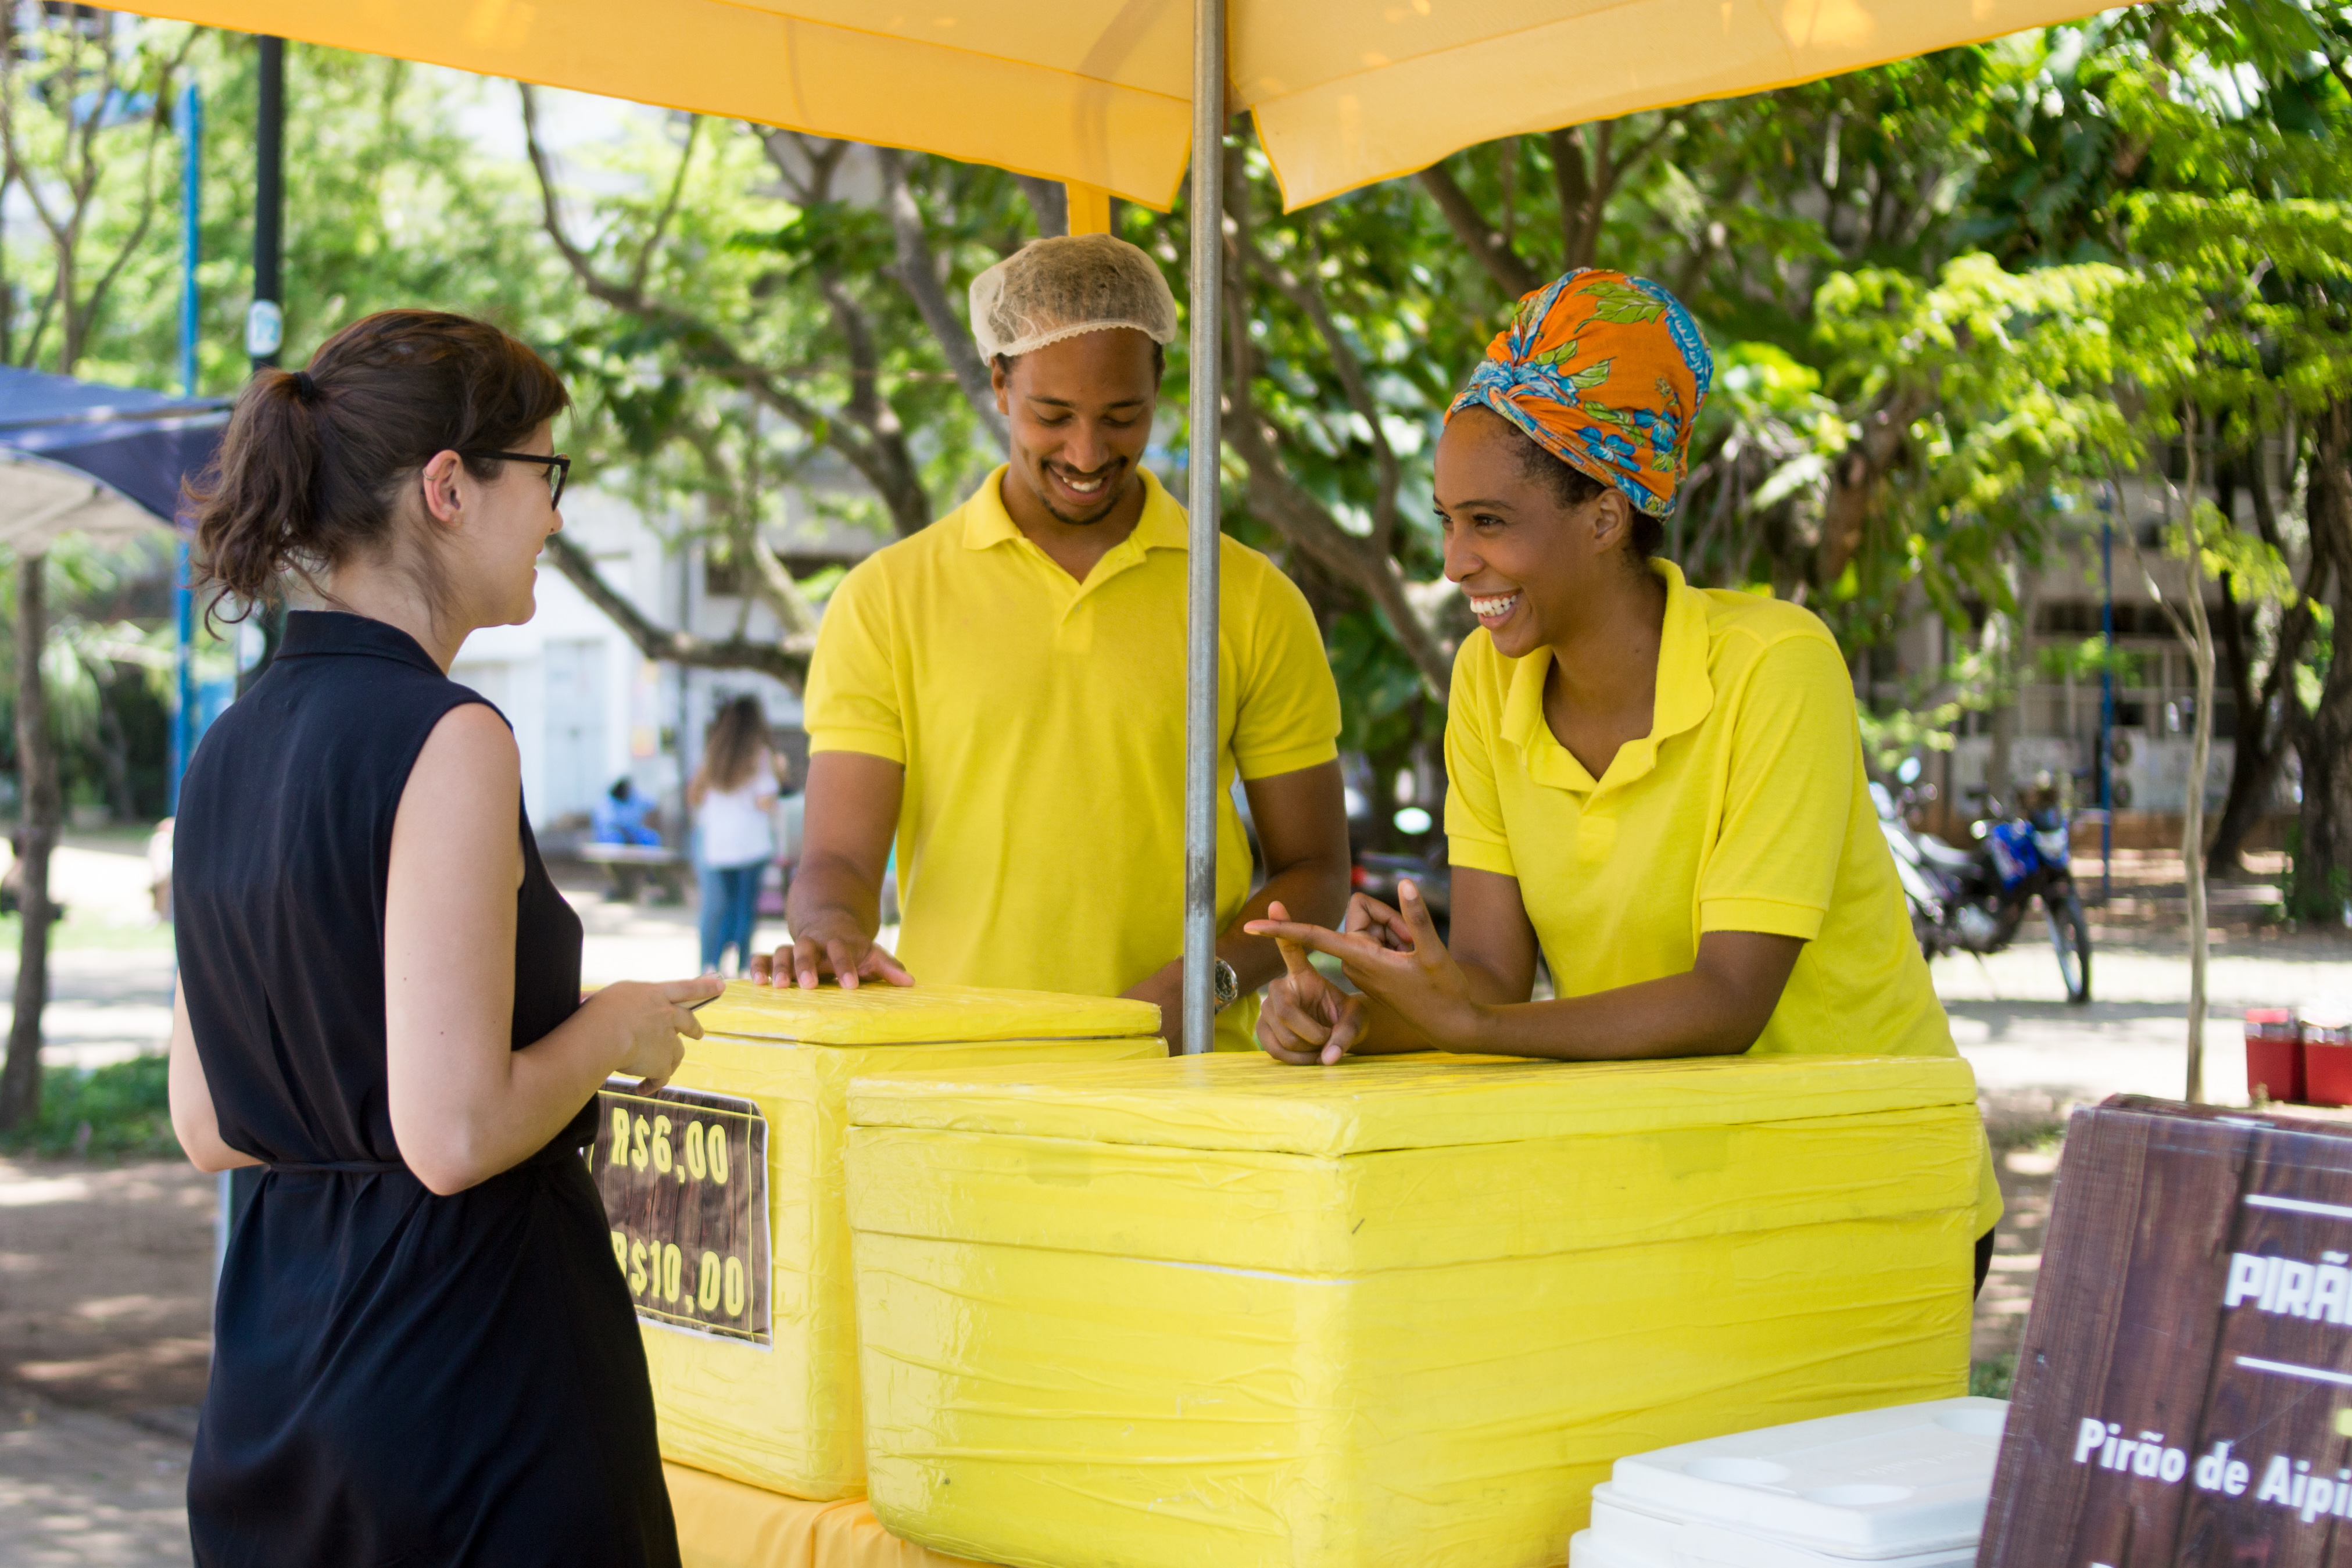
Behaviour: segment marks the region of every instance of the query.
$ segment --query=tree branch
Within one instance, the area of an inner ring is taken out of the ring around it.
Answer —
[[[539,137],[534,89],[520,83],[527,153],[541,191],[543,229],[588,295],[615,309],[667,329],[696,367],[738,385],[809,436],[837,452],[864,477],[888,507],[898,531],[910,532],[930,521],[929,509],[892,412],[884,429],[856,417],[835,418],[789,391],[761,367],[748,361],[734,348],[734,337],[689,311],[602,275],[565,228],[551,162]],[[869,343],[864,383],[870,392],[874,374]],[[852,396],[856,399],[859,384],[854,376]]]
[[[688,121],[688,134],[665,204],[641,249],[630,283],[631,290],[641,294],[646,286],[653,260],[680,205],[684,189],[702,123],[702,115],[690,115]]]
[[[905,155],[896,149],[879,150],[884,184],[884,205],[892,227],[897,259],[894,275],[913,300],[954,374],[977,420],[1003,451],[1009,447],[1005,417],[997,411],[991,375],[965,323],[954,313],[940,281],[928,232],[907,175]]]
[[[79,328],[68,331],[68,341],[78,346],[87,342],[90,325],[98,320],[106,299],[131,257],[138,251],[152,226],[157,205],[155,199],[155,172],[158,152],[163,139],[167,123],[159,117],[151,125],[142,164],[142,190],[138,220],[82,303]],[[183,65],[191,49],[195,34],[192,31],[184,37],[163,79]],[[74,365],[60,364],[61,374],[73,374]],[[76,307],[68,300],[68,312]]]
[[[1016,174],[1013,176],[1024,193],[1034,215],[1040,236],[1045,238],[1068,235],[1067,188],[1062,183],[1035,176]]]
[[[616,625],[646,658],[695,668],[751,670],[777,679],[797,694],[802,690],[814,637],[793,634],[772,642],[742,638],[711,639],[681,630],[667,630],[651,622],[629,601],[604,582],[591,557],[559,532],[549,537],[544,547],[550,560],[597,609]]]
[[[754,596],[768,606],[787,637],[805,637],[813,645],[819,617],[774,553],[759,537],[756,489],[740,484],[714,431],[697,422],[688,422],[682,432],[718,479],[729,500],[724,523],[731,554],[738,565],[750,570]],[[755,428],[749,437],[756,443],[759,437]]]
[[[2194,647],[2196,639],[2189,625],[2167,599],[2138,542],[2137,530],[2130,526],[2127,518],[2122,533],[2139,570],[2149,599],[2160,609],[2180,642]],[[2121,473],[2110,465],[2110,482],[2116,498],[2122,496]],[[2192,512],[2189,531],[2189,549],[2197,549]],[[2164,486],[2168,494],[2173,490],[2168,480]]]
[[[1383,558],[1392,552],[1397,524],[1397,500],[1402,472],[1381,422],[1381,411],[1360,360],[1331,318],[1322,289],[1308,287],[1265,255],[1246,226],[1237,224],[1235,244],[1242,267],[1267,279],[1283,297],[1308,319],[1326,346],[1339,381],[1350,405],[1369,426],[1378,474],[1370,546]]]
[[[1423,170],[1418,177],[1463,245],[1508,298],[1515,300],[1542,286],[1544,279],[1517,254],[1498,229],[1489,224],[1442,163]]]
[[[1929,400],[1924,391],[1908,386],[1890,391],[1860,422],[1860,431],[1832,466],[1811,580],[1815,586],[1825,588],[1836,582],[1862,546],[1881,482],[1900,459],[1906,433]]]
[[[1229,408],[1223,432],[1248,469],[1245,489],[1251,510],[1330,574],[1358,590],[1386,619],[1433,699],[1444,703],[1450,680],[1453,648],[1441,643],[1412,605],[1402,571],[1392,556],[1343,529],[1318,500],[1289,477],[1280,462],[1269,427],[1255,405],[1251,386],[1256,358],[1249,338],[1249,305],[1245,288],[1225,288]],[[1227,208],[1232,230],[1223,252],[1234,285],[1243,281],[1242,255],[1255,244],[1251,237],[1245,181],[1238,173],[1238,152],[1228,153],[1226,172]]]

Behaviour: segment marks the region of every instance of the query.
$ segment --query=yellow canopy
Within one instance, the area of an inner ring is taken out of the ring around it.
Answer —
[[[1191,0],[132,0],[116,8],[375,53],[873,143],[905,147],[1095,187],[1165,211],[1186,168],[1191,128]],[[1253,113],[1289,206],[1303,206],[1500,136],[1787,85],[2084,15],[2085,0],[1229,0],[1227,103]]]

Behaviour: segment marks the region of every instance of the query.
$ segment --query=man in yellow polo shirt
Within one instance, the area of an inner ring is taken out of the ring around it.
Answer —
[[[822,976],[993,985],[1138,997],[1159,1004],[1172,1049],[1179,1046],[1183,860],[1186,514],[1140,461],[1149,441],[1175,304],[1156,266],[1138,248],[1105,235],[1037,241],[974,280],[971,320],[1010,429],[1011,459],[960,507],[920,533],[879,551],[847,575],[827,605],[805,696],[811,747],[803,856],[786,902],[793,942],[754,964],[754,977],[814,986]],[[1276,945],[1237,930],[1276,900],[1336,921],[1348,897],[1349,855],[1338,753],[1339,698],[1305,597],[1264,555],[1225,538],[1221,563],[1219,910],[1219,1048],[1251,1049],[1257,989],[1282,971]],[[875,945],[881,885],[895,835],[903,920],[896,955]],[[1240,778],[1265,859],[1265,882],[1251,896],[1252,855],[1230,786]]]

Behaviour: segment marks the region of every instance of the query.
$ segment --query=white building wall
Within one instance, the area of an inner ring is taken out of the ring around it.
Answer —
[[[759,697],[772,726],[797,729],[803,720],[800,697],[782,683],[750,671],[687,669],[646,660],[625,635],[552,565],[542,563],[538,572],[536,613],[525,625],[482,629],[467,639],[451,669],[452,678],[475,689],[499,707],[517,734],[526,808],[536,831],[547,832],[576,820],[615,779],[627,774],[638,791],[661,802],[665,838],[675,845],[682,811],[682,792],[712,713],[729,698],[746,693]],[[593,558],[605,581],[658,626],[679,626],[707,637],[775,637],[780,628],[763,605],[708,593],[700,544],[668,554],[659,535],[625,502],[591,489],[566,496],[566,536]],[[845,540],[803,529],[825,548],[840,548]],[[844,535],[849,543],[879,543],[862,535]]]
[[[676,768],[660,752],[660,733],[674,721],[658,704],[659,678],[621,631],[551,565],[542,563],[536,580],[537,613],[523,625],[484,628],[467,639],[450,675],[499,705],[516,734],[527,812],[536,829],[544,830],[588,811],[597,795],[624,774],[657,797],[677,789]],[[662,604],[665,565],[659,541],[629,507],[613,499],[589,491],[566,498],[567,532],[595,559],[607,582],[652,618],[667,625],[676,616],[676,604]]]

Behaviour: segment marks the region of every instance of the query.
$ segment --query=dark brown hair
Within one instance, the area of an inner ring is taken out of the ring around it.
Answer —
[[[745,694],[722,704],[706,734],[701,776],[706,787],[724,791],[736,789],[752,775],[759,752],[769,743],[767,720],[759,700]]]
[[[1514,423],[1504,421],[1521,442],[1519,455],[1524,478],[1548,486],[1562,510],[1571,510],[1589,503],[1610,487],[1567,462],[1536,442]],[[1628,546],[1639,560],[1646,562],[1655,554],[1664,541],[1664,521],[1636,508],[1632,508]]]
[[[214,469],[188,489],[196,521],[196,581],[242,601],[232,619],[277,596],[282,574],[291,570],[308,578],[393,545],[396,500],[403,482],[442,450],[513,450],[570,405],[569,394],[552,369],[531,349],[493,325],[446,312],[401,309],[370,315],[338,332],[316,352],[305,371],[262,370],[238,396]],[[436,608],[445,595],[433,560],[421,554],[410,565]],[[499,471],[495,460],[467,459],[468,471],[486,481]]]

